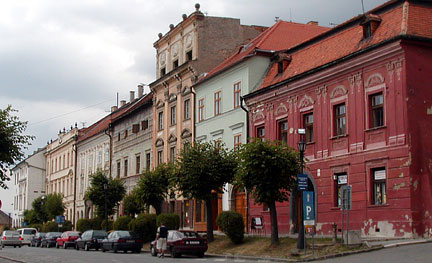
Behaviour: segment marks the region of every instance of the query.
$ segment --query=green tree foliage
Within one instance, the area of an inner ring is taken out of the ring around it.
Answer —
[[[99,218],[104,218],[105,200],[105,194],[106,192],[107,206],[107,212],[108,216],[114,214],[118,205],[125,195],[126,194],[126,190],[121,180],[117,178],[110,178],[106,176],[104,171],[98,170],[97,172],[90,176],[91,180],[90,185],[85,194],[85,200],[89,200],[95,205],[96,209],[96,213]],[[107,191],[104,190],[104,184],[108,185],[107,186]]]
[[[35,210],[31,209],[33,210],[25,210],[23,214],[24,220],[28,225],[33,224],[37,224],[42,222],[38,220]]]
[[[117,218],[118,219],[114,221],[113,228],[115,230],[129,230],[129,223],[131,222],[132,218],[128,216],[121,216]]]
[[[154,170],[145,172],[138,182],[135,192],[140,203],[140,207],[151,206],[155,208],[156,214],[160,214],[163,202],[167,196],[170,189],[170,182],[171,178],[175,175],[175,166],[171,163],[164,163],[154,169]]]
[[[162,223],[163,222],[166,227],[170,230],[178,230],[180,226],[180,216],[174,213],[163,213],[157,216],[157,226],[160,226]]]
[[[142,210],[143,212],[142,204],[141,200],[139,198],[135,187],[134,190],[130,193],[125,196],[123,200],[123,206],[125,214],[129,215],[130,217],[134,218],[136,214],[139,214]]]
[[[219,226],[223,233],[225,233],[230,239],[234,244],[238,244],[242,243],[244,236],[244,228],[245,228],[242,215],[236,212],[232,211],[222,211],[218,216],[216,220],[217,225]]]
[[[235,159],[230,151],[223,147],[218,142],[208,143],[201,143],[197,142],[192,145],[187,143],[179,155],[177,163],[178,167],[177,174],[174,178],[178,189],[185,197],[205,201],[207,216],[207,238],[210,243],[214,240],[213,232],[212,213],[212,204],[211,200],[215,198],[215,193],[222,193],[224,184],[231,182],[233,178],[236,165]]]
[[[296,176],[300,170],[300,165],[298,152],[291,148],[279,142],[273,142],[267,141],[255,140],[247,144],[242,145],[238,151],[238,164],[236,176],[236,183],[246,188],[252,195],[256,203],[261,204],[267,204],[270,210],[271,228],[271,243],[275,244],[279,243],[276,207],[275,203],[289,200],[289,193],[296,184]]]
[[[40,197],[36,198],[32,203],[32,207],[36,214],[36,217],[38,221],[38,223],[44,223],[47,219],[48,217],[46,212],[44,208],[45,200],[46,200],[46,196],[44,196],[44,200]]]
[[[41,214],[45,214],[46,216],[46,220],[53,220],[56,216],[61,215],[63,215],[65,208],[64,204],[63,203],[63,198],[62,194],[58,193],[51,193],[53,194],[48,194],[45,199],[42,207],[44,212],[39,213]]]
[[[17,116],[13,115],[16,110],[12,109],[11,105],[8,105],[4,110],[0,109],[0,188],[7,189],[5,182],[10,180],[8,173],[8,167],[23,158],[24,154],[23,150],[27,148],[34,136],[26,135],[21,134],[26,130],[27,122],[21,122]]]

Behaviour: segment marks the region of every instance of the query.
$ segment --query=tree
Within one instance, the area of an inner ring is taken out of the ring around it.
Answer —
[[[27,148],[34,136],[26,135],[21,134],[26,130],[27,122],[20,121],[18,117],[13,115],[16,110],[12,109],[11,105],[8,105],[4,110],[0,109],[0,188],[7,189],[5,182],[10,180],[10,178],[7,173],[8,173],[8,167],[23,158],[24,154],[23,150]]]
[[[63,203],[63,195],[59,193],[52,193],[47,195],[44,201],[42,206],[44,213],[40,213],[45,216],[46,216],[45,220],[49,221],[53,219],[57,216],[59,215],[63,215],[65,210],[65,207]]]
[[[143,208],[136,192],[137,192],[135,187],[130,194],[128,194],[124,197],[123,202],[123,206],[125,214],[129,215],[130,217],[134,218],[136,214],[139,214],[143,209]]]
[[[31,209],[33,210],[24,210],[23,216],[24,218],[24,222],[28,223],[26,224],[29,225],[30,225],[42,223],[42,222],[38,220],[35,210]]]
[[[106,193],[107,205],[107,215],[112,215],[115,213],[116,209],[120,202],[126,194],[126,190],[121,180],[117,178],[110,178],[106,176],[104,171],[100,170],[90,176],[91,180],[90,186],[87,190],[85,194],[85,200],[90,200],[95,205],[96,209],[96,213],[99,218],[104,218],[105,210],[105,195]],[[104,189],[104,184],[108,185],[105,191]]]
[[[280,142],[263,141],[258,139],[241,146],[238,151],[238,164],[236,174],[236,183],[241,186],[245,187],[252,195],[256,203],[261,204],[265,204],[269,207],[271,223],[271,245],[279,244],[276,206],[276,202],[281,202],[289,200],[289,193],[296,184],[296,176],[300,170],[299,155],[295,150]]]
[[[192,145],[187,143],[180,153],[177,161],[178,169],[175,178],[176,184],[182,195],[188,198],[194,198],[198,200],[205,201],[207,216],[207,238],[209,242],[213,242],[212,204],[211,200],[215,198],[217,193],[223,193],[223,186],[227,183],[231,182],[233,178],[236,165],[235,159],[230,151],[226,150],[219,142],[208,143],[201,143],[197,142]]]
[[[161,213],[162,205],[163,202],[168,195],[170,188],[170,182],[172,178],[175,174],[175,166],[171,163],[163,163],[151,171],[146,171],[140,179],[137,184],[136,191],[137,196],[142,207],[147,206],[151,206],[155,208],[157,216]]]
[[[36,217],[39,223],[44,223],[48,217],[48,216],[43,206],[44,206],[46,198],[46,196],[43,198],[45,198],[43,201],[42,197],[40,197],[36,198],[32,203],[32,209],[35,211]]]

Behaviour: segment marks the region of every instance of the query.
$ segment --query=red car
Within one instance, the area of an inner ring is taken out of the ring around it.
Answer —
[[[202,237],[196,232],[192,231],[176,230],[168,230],[167,247],[167,252],[174,258],[179,257],[183,254],[191,255],[195,255],[199,257],[203,257],[208,248],[208,243],[206,239]],[[150,245],[150,250],[153,257],[157,255],[156,245],[156,241],[152,241]]]
[[[68,247],[75,247],[75,241],[79,238],[81,234],[80,232],[72,231],[65,231],[67,232],[63,232],[61,236],[57,238],[56,243],[56,248],[62,247],[65,249]]]

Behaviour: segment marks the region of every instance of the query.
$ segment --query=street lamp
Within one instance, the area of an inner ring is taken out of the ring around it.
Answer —
[[[297,241],[297,248],[300,249],[305,249],[305,232],[304,234],[305,228],[304,230],[303,214],[302,193],[301,195],[302,190],[300,190],[300,228]],[[300,135],[300,139],[298,143],[298,148],[300,155],[300,174],[303,174],[304,158],[304,153],[306,148],[306,144],[303,138],[305,134],[305,129],[298,129],[297,132]]]
[[[108,227],[107,210],[107,197],[106,193],[108,188],[108,184],[106,183],[103,184],[104,194],[104,208],[105,212],[104,210],[105,222],[105,230],[106,232],[108,231]]]
[[[44,208],[44,204],[46,197],[47,196],[43,195],[41,197],[41,214],[42,218],[41,218],[43,223],[45,223]]]

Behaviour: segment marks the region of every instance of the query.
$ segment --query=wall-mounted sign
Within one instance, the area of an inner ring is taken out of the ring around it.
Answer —
[[[338,183],[338,185],[345,184],[347,184],[347,175],[340,175],[337,177]]]
[[[374,171],[374,179],[377,180],[382,180],[386,179],[386,171],[384,170],[376,170],[378,171]]]

